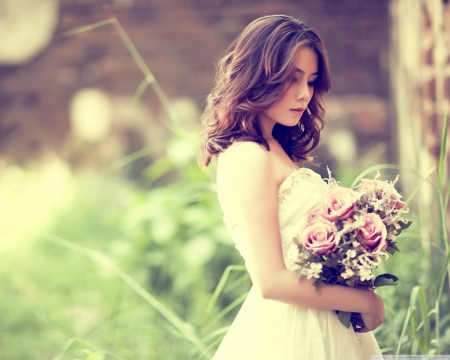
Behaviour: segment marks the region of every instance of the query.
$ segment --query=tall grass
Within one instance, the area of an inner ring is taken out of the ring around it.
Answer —
[[[96,316],[102,318],[81,333],[71,329],[68,323],[65,333],[74,333],[67,338],[55,337],[51,344],[54,348],[50,356],[55,360],[73,359],[82,357],[87,360],[144,358],[185,359],[209,359],[226,332],[233,317],[246,296],[249,286],[249,278],[243,265],[228,265],[238,262],[234,249],[223,244],[226,238],[214,192],[215,188],[210,175],[199,171],[193,156],[177,180],[163,188],[151,188],[148,193],[132,189],[128,195],[130,208],[126,215],[111,219],[107,223],[117,235],[109,233],[102,240],[91,234],[96,241],[87,241],[79,229],[80,225],[73,218],[77,214],[67,214],[67,227],[53,226],[53,234],[44,235],[48,246],[41,244],[47,253],[54,252],[59,261],[51,264],[51,269],[46,269],[46,279],[53,279],[56,268],[69,272],[53,288],[65,292],[72,304],[91,297],[95,308],[108,306],[109,310]],[[384,353],[407,354],[437,354],[450,352],[450,333],[447,329],[450,322],[450,298],[444,290],[449,271],[450,257],[446,219],[449,197],[449,183],[445,176],[445,155],[448,121],[446,116],[438,166],[423,176],[413,170],[390,164],[377,165],[361,173],[355,181],[378,169],[404,169],[417,177],[417,186],[406,201],[412,205],[422,186],[431,186],[434,190],[438,205],[437,216],[433,217],[440,234],[439,239],[433,239],[432,254],[435,261],[424,257],[424,250],[416,246],[420,243],[419,222],[413,212],[414,226],[399,237],[401,253],[379,268],[399,275],[401,281],[399,287],[379,289],[386,303],[386,321],[375,333]],[[175,139],[192,141],[192,148],[196,147],[199,141],[184,132],[175,112],[156,79],[118,20],[112,18],[66,32],[60,36],[71,36],[103,26],[113,26],[143,73],[143,81],[133,94],[136,102],[150,86],[166,108],[170,121],[165,125],[173,131]],[[109,169],[113,171],[155,151],[168,147],[169,142],[150,146],[115,162]],[[58,322],[43,305],[41,310],[34,304],[39,328],[43,334],[49,334]],[[178,166],[163,158],[164,165],[158,163],[152,164],[149,172],[157,179]],[[133,348],[132,338],[144,339],[145,347],[153,347],[152,352]],[[89,281],[106,294],[106,299],[98,300],[96,291],[89,295]],[[90,202],[85,207],[100,212],[102,206],[108,207],[108,200],[103,199],[94,208]],[[198,263],[199,249],[211,249],[204,253]],[[47,305],[56,308],[62,305],[55,300]],[[99,222],[96,218],[87,230],[94,229]],[[105,333],[104,337],[90,337],[95,333]],[[127,347],[121,348],[116,344],[127,341]],[[28,274],[38,275],[32,266]],[[129,256],[117,255],[126,252],[133,254]],[[81,278],[86,280],[76,289]],[[107,239],[116,235],[119,239]],[[39,251],[28,251],[38,255]],[[115,243],[120,250],[114,250]]]
[[[443,305],[448,310],[449,301],[448,296],[443,299],[443,290],[450,271],[449,265],[450,257],[448,242],[448,230],[446,220],[446,211],[449,199],[449,190],[448,181],[445,177],[446,145],[448,126],[448,115],[444,122],[440,155],[437,168],[433,168],[423,176],[413,169],[391,164],[382,164],[374,166],[364,171],[354,180],[354,184],[373,171],[384,169],[393,169],[405,171],[417,176],[417,185],[406,201],[409,205],[420,192],[421,186],[429,186],[433,188],[439,204],[437,216],[433,218],[440,229],[441,238],[433,240],[435,256],[445,255],[443,263],[435,262],[435,269],[429,264],[425,267],[434,274],[428,274],[427,280],[434,283],[419,284],[410,278],[408,283],[404,282],[399,294],[395,289],[387,289],[388,305],[387,313],[392,315],[397,314],[397,318],[383,325],[378,331],[381,343],[385,340],[384,351],[399,354],[438,354],[449,349],[449,344],[441,339],[445,332],[447,323],[450,321],[449,314],[440,312]],[[245,293],[232,302],[220,312],[211,317],[212,311],[223,291],[232,271],[244,271],[244,267],[231,265],[226,268],[206,307],[200,326],[195,329],[193,324],[187,324],[173,312],[159,302],[155,303],[149,300],[154,298],[142,288],[133,286],[155,309],[165,309],[167,319],[177,335],[193,345],[193,353],[205,357],[209,356],[209,351],[218,343],[228,327],[222,327],[201,338],[202,327],[207,331],[230,311],[238,306],[245,299]],[[177,136],[183,136],[179,120],[153,74],[143,60],[138,51],[116,17],[67,32],[63,36],[73,35],[85,31],[89,31],[99,26],[113,25],[145,77],[135,93],[134,97],[137,101],[150,84],[163,104],[171,121],[168,126]],[[114,167],[123,166],[141,156],[147,155],[151,150],[143,150],[119,161]],[[409,231],[400,236],[400,243],[407,239],[419,239],[420,234]],[[405,311],[398,311],[405,302],[404,295],[410,288],[408,304]],[[401,263],[392,260],[386,266],[401,267]],[[122,272],[120,277],[130,285],[132,280]],[[419,257],[424,254],[416,249],[415,256]],[[241,282],[245,275],[236,281]],[[430,180],[433,176],[437,181]],[[416,207],[420,209],[420,202]]]
[[[448,128],[448,114],[444,120],[440,154],[437,168],[432,168],[423,177],[414,170],[395,165],[378,165],[366,170],[355,179],[355,183],[372,171],[383,169],[394,169],[403,170],[417,176],[417,185],[406,201],[414,210],[411,216],[415,223],[412,230],[402,233],[399,237],[398,243],[402,252],[386,264],[390,272],[404,274],[404,280],[397,289],[379,289],[385,299],[387,306],[387,321],[377,331],[380,342],[384,344],[386,353],[419,355],[450,353],[450,334],[448,325],[450,320],[450,298],[448,293],[444,293],[444,288],[449,276],[449,266],[450,254],[448,242],[448,226],[446,221],[449,193],[449,183],[445,176],[444,168],[446,161],[446,143]],[[439,229],[438,236],[432,239],[424,239],[419,230],[421,225],[419,213],[423,210],[432,212],[432,221],[431,228]],[[421,186],[429,186],[433,189],[436,205],[430,204],[424,210],[420,198],[416,198],[420,193]],[[418,248],[416,245],[429,242],[432,244],[430,252],[425,248]],[[382,272],[387,269],[382,265]],[[408,257],[416,261],[408,261]]]

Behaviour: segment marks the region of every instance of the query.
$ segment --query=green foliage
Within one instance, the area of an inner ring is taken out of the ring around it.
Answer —
[[[14,245],[0,253],[0,307],[3,313],[0,331],[1,358],[16,359],[26,358],[85,359],[103,356],[107,359],[120,358],[172,359],[185,358],[190,352],[195,359],[201,353],[209,354],[224,334],[223,330],[233,317],[249,286],[248,278],[243,266],[230,267],[215,291],[226,265],[240,261],[222,223],[220,210],[208,178],[189,187],[184,176],[168,185],[143,190],[120,178],[97,176],[49,176],[47,166],[42,171],[25,173],[20,192],[15,200],[18,205],[24,203],[22,196],[29,196],[28,186],[38,191],[60,187],[63,191],[54,194],[57,198],[66,192],[68,199],[53,199],[48,192],[46,218],[42,218],[41,199],[36,203],[28,202],[30,220],[40,215],[46,226],[38,223],[33,231],[34,236],[16,231],[9,235],[16,237]],[[3,191],[11,194],[11,186],[16,186],[6,171],[3,175]],[[10,212],[16,205],[11,198],[8,204],[2,203],[2,212],[10,211],[9,220],[16,216]],[[4,239],[11,237],[4,232]],[[42,187],[36,188],[36,180]],[[36,338],[35,333],[44,334]]]
[[[0,176],[0,313],[0,359],[100,360],[124,359],[209,359],[224,335],[250,287],[249,278],[242,263],[221,220],[222,215],[217,202],[212,172],[203,172],[198,168],[195,157],[201,139],[183,129],[162,90],[116,18],[112,18],[62,34],[67,36],[105,26],[114,27],[142,71],[144,79],[134,95],[136,102],[150,85],[167,110],[170,120],[166,125],[174,134],[170,141],[157,144],[121,159],[110,166],[109,173],[93,175],[73,175],[64,164],[55,160],[34,169],[8,168]],[[450,298],[447,284],[450,258],[446,212],[449,199],[448,180],[444,178],[445,146],[448,122],[446,118],[438,170],[432,169],[423,178],[414,170],[402,169],[418,176],[418,185],[407,200],[410,205],[422,186],[431,186],[435,193],[439,210],[433,220],[440,236],[431,241],[420,231],[421,221],[418,211],[411,213],[412,225],[396,239],[402,251],[378,268],[381,273],[394,273],[401,279],[396,287],[387,286],[376,290],[385,300],[386,320],[374,333],[385,353],[409,354],[450,353]],[[164,154],[142,173],[139,184],[116,175],[115,171],[148,154],[163,150]],[[389,164],[373,166],[357,176],[355,181],[378,169],[401,169]],[[341,178],[344,185],[350,184],[355,167]],[[437,182],[430,179],[437,172]]]
[[[337,314],[340,321],[346,328],[349,328],[351,323],[351,317],[352,313],[350,312],[341,311],[337,311]]]
[[[379,274],[374,280],[374,285],[375,287],[388,286],[393,286],[398,285],[398,280],[399,280],[397,276],[390,274]]]
[[[380,289],[379,293],[385,301],[386,315],[386,320],[376,331],[377,340],[384,346],[384,353],[407,354],[445,354],[450,352],[450,340],[448,328],[450,303],[449,288],[449,266],[450,254],[448,240],[448,229],[446,219],[446,208],[450,190],[444,179],[443,165],[445,161],[445,142],[448,125],[448,117],[445,118],[438,169],[433,168],[422,178],[417,172],[407,169],[403,169],[419,177],[418,184],[407,201],[416,209],[411,215],[413,220],[411,228],[409,222],[404,228],[397,242],[402,251],[386,263],[383,263],[379,270],[394,273],[401,279],[395,289],[389,287]],[[434,193],[436,207],[424,209],[432,213],[432,225],[421,222],[420,214],[422,210],[422,203],[413,204],[414,196],[418,194],[421,186],[429,184]],[[432,235],[419,230],[421,226],[426,226],[430,229],[439,229],[436,236],[432,239],[423,237]],[[365,171],[364,175],[382,167],[376,166]],[[429,179],[431,175],[435,175],[434,181]],[[443,289],[447,283],[445,294]]]
[[[167,111],[170,119],[164,124],[175,134],[171,139],[141,150],[111,164],[108,173],[93,175],[72,175],[65,165],[58,162],[28,171],[17,168],[8,169],[0,178],[0,194],[9,194],[0,201],[0,210],[4,223],[0,228],[3,238],[3,246],[0,253],[0,307],[4,314],[0,327],[0,357],[11,359],[169,359],[208,358],[222,337],[249,287],[249,281],[243,266],[230,267],[222,278],[224,267],[241,262],[226,232],[216,198],[212,172],[203,171],[196,165],[196,155],[200,144],[199,131],[193,134],[183,129],[176,113],[150,70],[117,19],[112,18],[66,32],[60,36],[74,35],[103,26],[113,26],[145,77],[132,98],[137,102],[150,85]],[[138,185],[115,174],[117,170],[156,151],[163,154],[142,173]],[[219,286],[214,289],[222,276]]]

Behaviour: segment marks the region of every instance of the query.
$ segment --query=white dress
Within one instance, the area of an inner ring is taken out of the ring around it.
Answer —
[[[372,355],[382,355],[374,335],[370,332],[366,333],[355,333],[351,326],[349,330],[340,323],[334,311],[305,308],[262,298],[256,290],[252,288],[230,328],[212,360],[370,360]],[[293,253],[288,251],[296,234],[310,209],[319,202],[327,186],[318,174],[307,168],[300,168],[292,173],[282,184],[279,189],[279,220],[284,258],[286,266],[289,270],[296,270]],[[239,221],[231,212],[224,215],[224,220],[231,234],[237,248],[248,264],[245,241],[239,236]]]

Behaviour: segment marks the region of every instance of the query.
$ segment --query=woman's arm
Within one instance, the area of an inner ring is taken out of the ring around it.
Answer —
[[[304,307],[320,309],[338,310],[361,313],[365,317],[366,328],[373,327],[378,321],[382,311],[381,322],[385,312],[380,310],[382,302],[379,296],[370,291],[335,285],[325,285],[318,294],[312,280],[308,280],[302,276],[299,280],[296,273],[286,269],[282,253],[280,231],[278,220],[278,185],[272,169],[270,157],[266,150],[256,143],[244,142],[231,147],[221,155],[218,168],[218,178],[225,189],[234,211],[239,221],[240,232],[246,243],[247,253],[247,265],[254,285],[260,292],[263,297]],[[367,324],[366,321],[370,322],[375,324]]]

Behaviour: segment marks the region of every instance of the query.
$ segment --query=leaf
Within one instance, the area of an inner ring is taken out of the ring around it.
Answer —
[[[400,229],[397,229],[397,236],[401,234],[402,231],[408,228],[409,228],[412,223],[412,221],[408,221],[404,222],[400,221],[399,223]]]
[[[386,273],[387,274],[382,274],[377,276],[374,281],[374,285],[375,287],[388,286],[394,286],[398,285],[398,280],[400,279],[394,275]]]
[[[85,360],[104,360],[105,358],[104,354],[103,354],[99,352],[95,352],[85,349],[82,351],[84,352],[88,355],[87,356]]]
[[[447,113],[444,119],[444,123],[441,141],[440,145],[440,152],[438,164],[438,177],[439,187],[442,189],[444,182],[444,174],[445,174],[444,170],[446,154],[447,154],[446,149],[446,143],[447,139],[448,127],[449,116]]]
[[[246,270],[245,266],[239,265],[229,265],[225,270],[222,275],[220,280],[215,289],[207,305],[203,316],[203,320],[207,319],[206,318],[210,313],[214,306],[214,305],[225,287],[225,286],[232,271],[246,271]]]
[[[386,253],[387,252],[392,255],[393,255],[397,252],[401,252],[400,251],[396,245],[396,242],[391,242],[386,249]]]
[[[111,19],[107,19],[105,20],[99,21],[95,23],[76,28],[68,31],[66,31],[60,34],[59,37],[64,37],[73,35],[81,33],[95,29],[99,27],[107,25],[112,24],[112,20]]]
[[[326,266],[330,268],[336,268],[339,264],[339,259],[335,257],[333,258],[331,257],[322,262],[323,266]]]
[[[338,317],[341,323],[347,328],[351,327],[350,326],[351,312],[339,311],[337,311]]]
[[[316,292],[319,293],[320,293],[320,291],[322,287],[325,283],[322,279],[316,279],[313,284],[316,288]]]
[[[370,288],[373,288],[374,284],[373,285],[373,280],[366,280],[362,282],[363,283],[359,285],[363,285],[364,287],[364,285]]]
[[[354,277],[351,278],[347,280],[346,279],[346,283],[349,287],[353,287],[355,286],[358,279]]]

